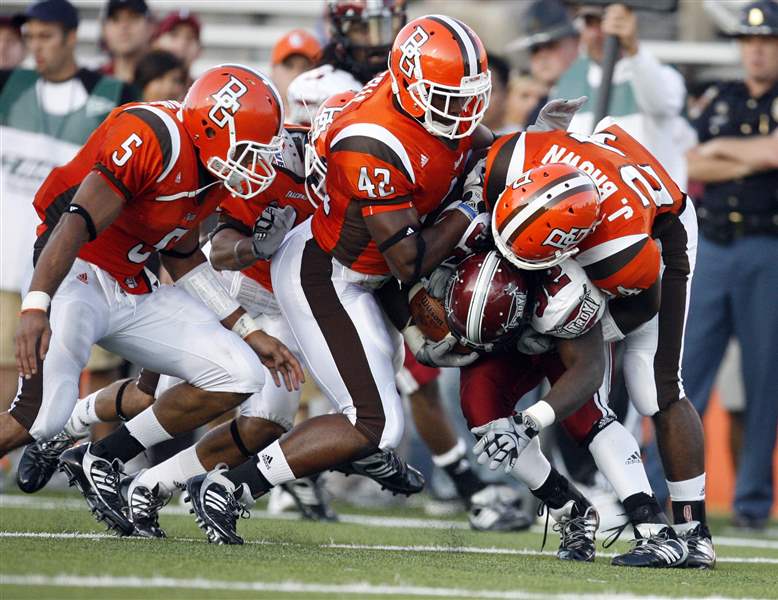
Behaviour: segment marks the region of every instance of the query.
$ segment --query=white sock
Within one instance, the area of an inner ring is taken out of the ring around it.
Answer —
[[[149,448],[159,443],[172,439],[172,436],[166,431],[157,418],[153,410],[154,406],[150,406],[130,420],[126,422],[125,426],[131,435],[145,448]]]
[[[441,468],[444,468],[460,461],[465,457],[467,448],[465,442],[460,437],[454,446],[449,450],[439,455],[433,455],[432,460],[435,465]]]
[[[83,438],[88,436],[91,425],[102,422],[95,412],[96,395],[102,390],[98,390],[81,399],[77,402],[71,415],[64,428],[67,433],[72,436],[78,438]]]
[[[289,466],[281,448],[278,440],[277,440],[259,452],[257,465],[260,472],[268,481],[271,485],[275,486],[296,479],[296,477]]]
[[[597,434],[590,443],[589,449],[598,468],[613,487],[618,497],[621,501],[634,494],[641,492],[651,496],[653,493],[643,465],[639,447],[636,440],[620,422],[613,422]]]
[[[532,490],[538,489],[548,478],[551,472],[551,465],[540,449],[540,442],[538,437],[536,436],[519,456],[513,469],[511,475],[523,482]]]
[[[152,489],[158,483],[161,489],[168,493],[172,493],[178,484],[184,483],[192,477],[206,473],[206,470],[198,458],[195,444],[142,473],[137,479],[137,483]]]
[[[704,473],[694,478],[677,482],[667,481],[668,488],[672,502],[680,502],[703,501],[705,498],[705,482],[706,474]]]

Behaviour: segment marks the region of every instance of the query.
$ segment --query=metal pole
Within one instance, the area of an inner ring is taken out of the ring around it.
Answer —
[[[595,117],[593,127],[608,114],[608,109],[614,68],[617,61],[620,47],[619,41],[616,36],[608,35],[604,42],[601,83],[599,88],[595,113]]]

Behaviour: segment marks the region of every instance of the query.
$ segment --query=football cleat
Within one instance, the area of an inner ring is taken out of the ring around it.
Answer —
[[[393,451],[380,450],[370,455],[348,464],[338,466],[333,469],[347,475],[356,474],[367,477],[375,481],[384,489],[390,491],[393,495],[402,494],[408,496],[420,492],[424,488],[425,480],[421,472],[405,462]]]
[[[509,486],[497,485],[490,485],[472,495],[469,499],[468,519],[472,529],[479,531],[519,531],[528,529],[533,521],[529,515],[520,509],[520,496],[518,492]]]
[[[167,537],[164,531],[159,525],[158,518],[159,511],[170,499],[172,494],[167,494],[161,491],[158,483],[151,488],[138,483],[138,476],[131,481],[126,493],[129,519],[135,527],[135,535],[142,537],[157,538]]]
[[[67,475],[70,486],[76,486],[84,497],[91,511],[97,520],[103,522],[112,530],[122,536],[132,535],[135,528],[126,515],[126,505],[120,489],[120,482],[123,474],[121,462],[117,460],[111,462],[90,453],[91,444],[84,444],[65,451],[60,458],[60,470]]]
[[[238,489],[222,474],[227,470],[218,468],[210,472],[187,480],[185,501],[191,503],[190,512],[194,514],[198,525],[206,534],[210,543],[229,545],[239,545],[245,542],[236,532],[238,517],[248,517],[250,508],[255,503],[245,483]]]
[[[18,486],[23,492],[30,493],[36,492],[43,488],[49,481],[58,467],[61,454],[76,443],[78,439],[63,431],[48,440],[42,441],[36,441],[26,446],[22,454],[18,467],[16,477]]]
[[[593,505],[585,505],[570,499],[561,509],[553,509],[541,504],[538,513],[541,517],[544,507],[556,522],[551,529],[560,534],[560,545],[556,555],[560,560],[590,562],[595,559],[595,535],[599,525],[599,515]],[[543,546],[546,538],[544,533]],[[546,529],[549,524],[546,520]]]
[[[337,515],[329,505],[325,496],[325,492],[320,482],[319,478],[305,477],[282,484],[280,487],[292,496],[297,507],[304,519],[316,521],[338,521]]]
[[[714,569],[716,562],[716,556],[710,531],[707,526],[697,521],[688,523],[673,525],[674,530],[682,540],[686,543],[688,550],[688,558],[685,565],[687,568],[708,569]]]
[[[631,550],[612,559],[611,564],[615,566],[622,566],[652,568],[663,568],[684,566],[689,553],[686,544],[669,525],[661,523],[643,523],[634,526],[635,534],[635,539]]]

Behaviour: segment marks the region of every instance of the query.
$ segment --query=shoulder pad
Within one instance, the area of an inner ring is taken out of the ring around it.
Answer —
[[[181,147],[181,140],[180,131],[176,121],[166,110],[154,105],[143,103],[137,103],[124,108],[125,113],[134,115],[143,121],[152,131],[159,145],[162,156],[162,172],[156,181],[161,182],[172,170],[179,158]]]
[[[406,149],[396,135],[383,126],[372,123],[351,123],[335,133],[334,137],[329,143],[329,153],[331,154],[341,151],[347,151],[361,153],[371,156],[391,165],[404,175],[409,182],[416,184],[416,175],[413,165]]]
[[[581,336],[597,323],[605,310],[607,299],[591,282],[581,267],[571,258],[561,264],[544,272],[535,290],[535,302],[531,318],[531,326],[540,333],[555,337],[568,339]]]

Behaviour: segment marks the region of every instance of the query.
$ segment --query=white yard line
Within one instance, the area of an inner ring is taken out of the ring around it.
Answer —
[[[462,554],[508,555],[517,556],[555,556],[553,551],[542,551],[525,548],[515,548],[429,545],[385,545],[342,543],[331,542],[324,544],[317,544],[318,549],[327,549],[365,550],[387,552],[408,552]],[[69,532],[56,533],[44,532],[22,532],[0,531],[0,538],[35,539],[74,539],[97,540],[115,540],[120,538],[114,535],[103,533],[91,533]],[[778,558],[768,557],[720,557],[716,559],[722,563],[763,564],[778,564]],[[245,543],[252,545],[275,546],[293,546],[302,544],[291,542],[281,542],[265,540],[249,540]],[[174,541],[190,543],[206,543],[205,538],[177,538],[170,538]],[[121,540],[138,541],[144,543],[149,543],[149,539],[137,537],[128,537]],[[597,552],[597,556],[607,558],[615,557],[616,553]]]
[[[436,529],[455,529],[470,530],[468,522],[449,520],[348,514],[339,514],[340,522],[376,527]],[[40,510],[82,510],[86,508],[84,502],[75,498],[66,498],[58,499],[13,495],[0,495],[0,508],[14,508]],[[755,538],[723,537],[717,536],[714,541],[718,547],[742,547],[760,549],[778,550],[778,540]],[[299,514],[289,513],[271,514],[264,510],[255,510],[251,512],[252,518],[279,520],[301,520]],[[168,505],[162,511],[166,515],[191,517],[187,508],[175,505]],[[532,531],[536,533],[542,533],[543,528],[533,526]]]
[[[534,593],[521,590],[474,590],[458,588],[382,585],[368,583],[336,584],[321,584],[290,581],[282,582],[252,581],[248,582],[202,579],[179,579],[160,577],[136,577],[84,576],[63,575],[51,576],[39,574],[0,574],[0,585],[40,586],[74,588],[165,588],[256,592],[355,595],[359,597],[380,595],[385,596],[439,597],[448,598],[476,598],[506,600],[540,600],[550,598],[557,600],[670,600],[668,596],[647,596],[619,593],[582,594],[578,593]],[[708,596],[709,600],[729,600],[720,596]]]

